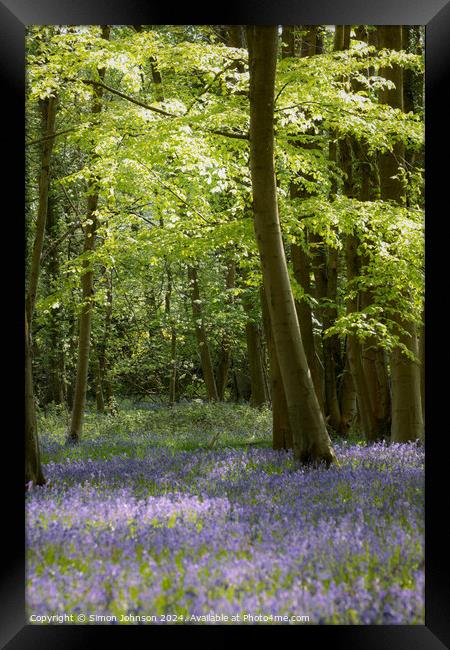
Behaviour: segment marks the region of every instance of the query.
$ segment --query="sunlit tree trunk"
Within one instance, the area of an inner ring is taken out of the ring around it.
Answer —
[[[247,33],[249,48],[250,86],[250,164],[253,194],[254,225],[261,260],[263,277],[269,309],[271,325],[286,398],[290,424],[292,429],[295,459],[301,462],[314,462],[323,461],[328,464],[335,460],[331,444],[313,385],[303,346],[291,287],[278,214],[274,165],[273,115],[275,75],[278,45],[277,26],[250,26]]]
[[[86,399],[90,345],[92,310],[93,286],[92,254],[95,249],[95,240],[98,223],[97,210],[99,194],[98,189],[98,180],[94,178],[89,182],[84,244],[83,249],[84,258],[82,268],[82,303],[79,324],[79,337],[77,367],[71,419],[68,436],[68,442],[79,443],[82,433],[83,417]],[[92,113],[94,121],[102,111],[102,102],[103,88],[96,86],[94,90],[94,97],[92,109]],[[102,26],[102,38],[109,40],[110,26]],[[101,81],[104,79],[105,69],[101,67],[99,74]]]
[[[392,400],[392,410],[391,441],[396,442],[402,442],[413,441],[423,436],[423,424],[420,383],[420,374],[418,362],[408,358],[398,349],[394,349],[391,356]],[[390,200],[397,203],[401,203],[404,196],[404,190],[401,180],[398,176],[399,164],[404,158],[404,145],[399,142],[394,145],[393,153],[382,153],[379,158],[380,182],[380,191],[382,200]],[[403,75],[402,68],[394,63],[392,67],[388,67],[381,70],[381,74],[395,84],[395,88],[382,90],[380,99],[382,103],[388,104],[394,108],[403,110]],[[399,326],[399,340],[417,357],[418,349],[416,326],[413,322],[402,318],[398,315],[394,317]],[[402,50],[402,26],[379,26],[378,31],[380,49],[385,48],[396,50]]]
[[[203,376],[207,391],[208,401],[218,401],[218,395],[213,366],[211,358],[209,346],[203,320],[202,307],[198,282],[197,271],[195,267],[190,266],[188,270],[188,276],[190,285],[190,289],[192,310],[194,320],[195,332],[200,354]]]

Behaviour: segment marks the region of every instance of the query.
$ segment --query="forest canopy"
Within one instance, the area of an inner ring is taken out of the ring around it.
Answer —
[[[274,87],[258,73],[259,57],[267,56],[267,42],[261,48],[251,29],[239,26],[115,26],[30,26],[27,35],[26,223],[27,227],[27,343],[29,347],[29,423],[36,430],[34,403],[44,411],[52,403],[60,404],[71,414],[68,436],[73,441],[80,439],[86,399],[101,412],[115,413],[122,398],[173,403],[183,400],[248,401],[255,407],[272,404],[274,447],[296,447],[296,424],[284,358],[288,358],[275,317],[267,262],[272,240],[262,253],[263,230],[258,231],[257,175],[264,135],[258,135],[258,97],[267,90],[272,112],[267,121],[272,130],[276,210],[287,277],[283,287],[292,297],[300,339],[295,339],[306,357],[304,395],[314,386],[310,406],[298,405],[303,414],[316,409],[328,435],[357,434],[368,440],[408,441],[423,437],[424,200],[423,31],[420,27],[326,26],[285,26],[274,29]],[[303,458],[314,457],[311,441]]]

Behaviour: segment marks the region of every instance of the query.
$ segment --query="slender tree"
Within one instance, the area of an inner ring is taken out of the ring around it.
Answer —
[[[228,379],[231,362],[232,345],[231,338],[228,332],[225,332],[219,350],[219,359],[217,364],[216,377],[216,382],[219,400],[224,401],[225,391],[228,383]],[[227,270],[225,283],[226,291],[226,303],[229,307],[234,301],[233,291],[236,281],[236,264],[233,258],[227,262]]]
[[[249,364],[251,387],[251,393],[250,404],[255,407],[262,406],[267,400],[266,387],[264,374],[261,343],[262,339],[260,330],[254,316],[254,308],[249,297],[243,299],[243,305],[248,318],[245,326],[247,350]]]
[[[423,436],[423,422],[420,383],[420,374],[418,362],[407,357],[398,347],[391,353],[392,407],[391,441],[396,442],[405,442],[418,439]],[[405,194],[399,171],[399,162],[404,161],[404,144],[398,141],[393,147],[393,151],[381,154],[379,158],[380,186],[381,199],[401,204]],[[394,84],[394,87],[384,89],[381,94],[381,102],[403,111],[403,72],[401,66],[395,64],[382,70],[382,75]],[[415,323],[395,313],[394,319],[398,326],[399,341],[417,358],[418,354],[417,332]],[[379,33],[379,47],[400,51],[402,47],[402,26],[381,26],[377,29]]]
[[[319,362],[314,340],[313,329],[312,309],[306,299],[294,299],[304,348],[316,393],[322,411],[325,415],[323,383]],[[307,31],[308,35],[307,39],[312,43],[308,48],[299,48],[295,25],[283,26],[282,35],[282,47],[281,54],[282,58],[293,57],[298,55],[307,56],[316,53],[317,28],[311,28]],[[302,246],[296,243],[291,243],[291,257],[295,279],[306,295],[310,295],[312,291],[310,278],[311,272],[310,256]],[[289,188],[291,198],[304,199],[309,197],[312,193],[292,181]],[[304,143],[302,148],[313,148],[314,143]],[[308,239],[308,229],[304,228],[305,238]]]
[[[211,357],[208,339],[204,325],[201,299],[198,281],[198,276],[196,267],[190,266],[188,270],[188,275],[190,287],[191,302],[195,328],[195,332],[200,354],[204,381],[206,386],[208,399],[210,401],[218,401],[218,394]]]
[[[78,355],[71,421],[68,436],[68,442],[77,443],[81,438],[83,422],[83,415],[86,399],[90,346],[92,314],[93,280],[92,254],[95,249],[96,232],[98,225],[97,211],[99,196],[98,179],[94,178],[89,181],[87,205],[87,213],[83,253],[82,298],[82,304],[79,325]],[[98,119],[102,109],[102,102],[103,90],[102,86],[96,85],[94,89],[94,95],[92,109],[93,120]],[[102,38],[109,41],[110,27],[105,25],[102,29]],[[105,75],[105,68],[101,68],[98,73],[102,83]],[[91,159],[95,159],[94,153]]]
[[[254,224],[261,261],[263,277],[267,298],[273,335],[287,402],[287,407],[293,438],[295,460],[303,463],[318,462],[332,463],[335,459],[331,444],[313,385],[302,342],[289,276],[278,213],[274,164],[274,139],[273,128],[274,86],[278,47],[278,30],[276,26],[250,26],[247,31],[249,51],[250,85],[250,162],[253,196]]]
[[[57,98],[52,96],[43,101],[42,108],[44,132],[42,148],[41,165],[39,180],[39,199],[34,241],[31,258],[31,263],[25,302],[25,447],[26,451],[25,474],[25,482],[28,486],[30,482],[41,485],[46,482],[41,467],[33,382],[31,332],[32,334],[32,321],[41,266],[41,259],[47,219],[50,176],[50,164],[54,141],[54,137],[49,137],[55,130]]]

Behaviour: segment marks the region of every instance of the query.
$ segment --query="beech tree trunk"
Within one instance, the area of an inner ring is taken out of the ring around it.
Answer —
[[[292,434],[288,415],[287,404],[273,337],[271,329],[269,309],[267,303],[264,287],[262,287],[260,292],[265,336],[268,352],[270,371],[270,389],[272,412],[272,445],[274,450],[283,449],[287,450],[293,448]]]
[[[68,443],[79,443],[82,434],[83,417],[86,399],[90,345],[92,310],[93,284],[93,273],[91,256],[95,248],[95,239],[98,223],[96,212],[99,198],[97,178],[89,182],[87,206],[87,214],[83,252],[85,256],[82,267],[82,304],[79,322],[79,337],[77,367],[71,419],[68,435]],[[94,122],[101,112],[103,88],[95,86],[92,112]],[[102,38],[109,40],[110,26],[102,26]],[[99,72],[100,78],[103,82],[105,70],[103,67]]]
[[[190,287],[192,310],[195,328],[195,332],[200,354],[203,376],[207,391],[207,396],[209,401],[218,401],[218,395],[213,366],[207,337],[203,322],[202,309],[198,282],[197,271],[195,267],[189,267],[188,272]]]
[[[262,266],[263,279],[267,298],[274,341],[287,403],[287,407],[293,438],[294,458],[303,463],[324,462],[328,465],[336,460],[314,388],[302,342],[289,276],[283,243],[278,212],[274,166],[273,114],[274,104],[274,86],[278,44],[278,26],[249,26],[248,32],[250,79],[250,162],[253,196],[254,225]]]
[[[423,436],[423,426],[422,405],[420,385],[420,372],[418,362],[408,358],[398,349],[394,349],[391,355],[392,405],[391,441],[396,442],[402,442],[413,441]],[[393,153],[382,153],[379,158],[380,184],[380,192],[382,200],[390,200],[400,204],[404,195],[404,189],[401,181],[398,177],[399,164],[404,158],[404,145],[399,142],[394,145]],[[395,88],[383,90],[380,98],[382,102],[400,110],[404,110],[403,99],[403,72],[400,66],[394,64],[389,68],[382,69],[381,74],[395,84]],[[402,50],[402,26],[379,26],[378,31],[380,49],[385,48],[396,50]],[[400,325],[398,331],[400,340],[417,358],[418,352],[418,346],[416,326],[412,321],[403,320],[399,315],[393,319]]]

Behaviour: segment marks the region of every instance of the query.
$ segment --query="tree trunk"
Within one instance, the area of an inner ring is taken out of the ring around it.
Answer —
[[[48,208],[48,199],[50,176],[50,161],[54,142],[54,138],[46,138],[43,143],[42,150],[41,169],[39,181],[39,200],[35,234],[31,261],[31,265],[26,298],[26,311],[28,326],[31,333],[31,326],[36,297],[37,290],[40,271],[42,250],[45,233]],[[44,100],[43,113],[46,125],[44,137],[54,133],[55,129],[56,111],[57,100],[54,96]]]
[[[220,401],[224,401],[225,392],[228,382],[228,376],[231,363],[231,343],[230,336],[225,332],[219,352],[219,360],[217,365],[216,380],[218,395]],[[230,260],[227,265],[226,287],[227,293],[226,303],[229,305],[233,304],[234,300],[232,291],[235,287],[236,279],[236,265],[234,260]]]
[[[41,465],[35,406],[33,386],[30,335],[28,324],[28,315],[25,313],[25,481],[26,487],[30,482],[36,485],[42,485],[46,483],[43,473]]]
[[[97,357],[95,365],[95,377],[96,399],[96,407],[98,413],[105,413],[105,405],[103,393],[102,379],[102,375],[100,361],[98,357],[98,350],[97,352]]]
[[[31,482],[37,485],[43,485],[45,481],[41,466],[33,382],[31,351],[32,347],[31,343],[32,321],[36,297],[41,264],[41,258],[47,218],[50,175],[50,164],[54,138],[46,138],[42,146],[41,169],[39,180],[39,200],[35,234],[32,253],[30,272],[25,301],[25,453],[25,480],[26,486]],[[55,131],[56,108],[57,98],[51,97],[44,101],[43,108],[44,138]]]
[[[98,222],[96,212],[98,204],[98,182],[96,178],[89,182],[87,208],[87,214],[83,252],[87,256],[83,259],[82,272],[82,304],[79,325],[79,334],[78,355],[71,421],[68,436],[68,442],[75,443],[79,442],[82,434],[83,416],[86,400],[90,345],[92,311],[93,283],[92,254],[95,249],[95,239]],[[92,111],[94,121],[102,111],[102,97],[103,91],[101,87],[95,87]],[[109,26],[102,26],[102,38],[108,40],[110,31]],[[103,67],[99,72],[100,80],[104,79],[105,70]]]
[[[274,147],[273,124],[274,87],[278,42],[277,26],[250,26],[248,30],[250,81],[250,162],[253,196],[254,225],[262,266],[263,279],[267,298],[274,341],[285,393],[294,446],[294,458],[301,462],[324,462],[328,465],[335,460],[331,444],[313,385],[303,346],[291,287],[278,214],[274,165]]]
[[[172,367],[170,379],[169,392],[169,403],[173,406],[177,400],[177,339],[175,326],[171,328],[171,359]]]
[[[325,243],[319,235],[311,233],[310,241],[317,246],[317,251],[313,257],[313,264],[317,298],[321,303],[320,311],[322,323],[322,333],[333,325],[337,317],[337,266],[338,253],[336,249],[330,248],[327,253],[325,249]],[[341,417],[338,393],[337,375],[342,369],[342,362],[339,337],[335,335],[328,337],[322,336],[323,358],[325,386],[325,412],[332,430],[339,431]]]
[[[420,368],[420,387],[421,395],[422,417],[425,422],[425,308],[423,308],[422,313],[422,324],[419,331],[419,339],[418,344]]]
[[[349,341],[347,337],[346,344],[346,349],[345,364],[340,385],[340,395],[339,395],[341,419],[338,429],[338,433],[343,436],[347,435],[351,427],[354,420],[356,409],[356,394],[354,381],[350,366],[348,349]]]
[[[363,364],[363,355],[362,344],[356,335],[349,335],[347,342],[347,349],[349,365],[354,381],[358,409],[359,425],[367,441],[373,442],[383,437],[373,410],[373,402]],[[339,163],[345,174],[344,187],[344,194],[350,198],[357,197],[356,185],[353,175],[353,166],[361,157],[361,151],[356,142],[349,138],[346,138],[340,142],[339,151]],[[358,252],[359,240],[358,235],[350,234],[346,236],[345,251],[347,273],[347,283],[352,284],[361,272],[361,258]],[[358,291],[356,297],[349,301],[347,305],[347,313],[353,313],[361,310],[362,292]],[[358,197],[362,201],[369,200],[370,185],[367,178],[361,188]],[[355,149],[360,156],[355,156]],[[367,170],[364,175],[368,178]]]
[[[53,305],[48,316],[49,320],[48,328],[49,332],[48,368],[49,381],[47,401],[63,405],[66,401],[66,379],[65,356],[63,348],[62,307]],[[55,203],[55,197],[49,191],[46,227],[46,236],[48,254],[46,258],[46,265],[48,281],[48,294],[53,293],[57,288],[60,275],[59,252],[52,245],[57,238],[58,225],[57,220],[57,207]]]
[[[261,342],[261,332],[252,314],[252,306],[248,298],[243,299],[243,305],[248,317],[245,328],[246,332],[247,351],[250,371],[251,391],[251,397],[250,402],[251,406],[256,407],[261,406],[267,402],[267,397],[262,357]]]
[[[323,414],[325,415],[324,400],[322,381],[314,340],[311,308],[306,299],[300,300],[294,299],[303,343],[317,398]],[[310,274],[311,268],[309,256],[298,244],[292,243],[291,248],[291,256],[295,280],[301,287],[305,294],[311,294]],[[297,43],[295,25],[283,26],[282,35],[282,58],[297,56]],[[300,55],[306,56],[315,54],[317,49],[317,27],[311,27],[307,31],[302,44]],[[298,198],[302,199],[310,197],[311,193],[292,182],[290,188],[290,195],[292,199]],[[314,143],[308,143],[301,146],[306,149],[314,148]],[[305,239],[309,235],[305,227]],[[307,176],[307,180],[313,180]],[[309,43],[307,48],[305,42]]]
[[[265,335],[268,351],[270,371],[270,388],[272,411],[272,443],[273,449],[292,449],[293,445],[292,434],[289,421],[286,399],[279,366],[273,337],[271,329],[269,310],[265,293],[263,286],[260,292]]]
[[[110,333],[112,317],[113,299],[113,291],[112,270],[106,277],[106,292],[107,302],[105,314],[104,329],[103,336],[100,344],[98,350],[99,367],[102,392],[110,413],[112,409],[112,402],[113,396],[112,387],[109,375],[109,362],[108,345]]]
[[[312,314],[312,310],[306,299],[300,300],[295,299],[295,303],[301,334],[307,360],[318,401],[323,414],[325,413],[324,396],[322,377],[319,366],[319,362],[316,351],[314,340]],[[291,255],[295,280],[298,282],[305,294],[311,295],[312,291],[310,278],[311,266],[308,254],[298,244],[291,244]]]
[[[199,288],[198,284],[197,269],[193,267],[189,267],[188,272],[190,287],[192,310],[194,321],[196,337],[200,353],[203,376],[207,390],[208,401],[218,401],[218,395],[208,341],[203,321],[202,310]]]
[[[413,441],[423,436],[423,424],[420,383],[420,373],[418,363],[406,357],[399,349],[394,349],[391,355],[392,408],[391,441],[396,442],[402,442]],[[380,192],[382,200],[390,200],[400,204],[404,195],[404,188],[398,176],[399,161],[404,160],[404,145],[399,142],[394,145],[393,153],[388,152],[380,155],[379,160],[380,182]],[[380,98],[381,102],[403,111],[403,71],[399,65],[393,64],[393,67],[381,69],[380,74],[394,83],[396,88],[382,90]],[[402,50],[402,26],[379,26],[378,31],[380,49],[387,48],[394,50]],[[414,323],[403,320],[399,315],[393,318],[405,332],[398,331],[400,340],[417,358],[418,350],[416,327]]]
[[[385,438],[389,437],[391,421],[391,399],[386,355],[385,350],[379,347],[378,343],[375,337],[368,337],[361,345],[361,349],[363,364],[363,368],[370,397],[372,410],[376,423],[376,437],[380,438]],[[363,308],[371,304],[372,297],[370,292],[362,292],[361,299]]]
[[[355,335],[350,335],[347,340],[347,350],[349,366],[353,377],[355,388],[361,427],[364,435],[369,442],[378,439],[377,430],[377,424],[372,409],[371,399],[362,361],[362,347],[360,342]],[[358,244],[358,238],[353,235],[347,235],[345,244],[346,248],[347,280],[350,284],[360,273],[360,262],[357,250]],[[360,297],[359,295],[348,302],[347,309],[347,313],[353,313],[359,311],[359,303]]]

